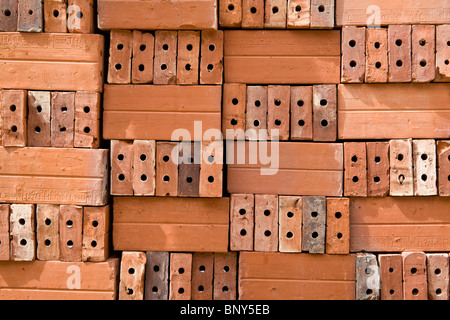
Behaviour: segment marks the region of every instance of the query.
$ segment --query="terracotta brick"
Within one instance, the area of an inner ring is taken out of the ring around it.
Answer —
[[[389,193],[389,173],[390,169],[389,152],[389,142],[366,142],[367,160],[367,195],[370,197],[378,197],[387,196]]]
[[[68,28],[69,32],[74,33],[81,33],[90,34],[95,33],[96,23],[97,19],[97,14],[95,8],[95,0],[68,0],[68,6],[69,10],[68,15]]]
[[[390,172],[390,196],[412,196],[414,192],[413,178],[412,141],[410,138],[405,140],[391,140],[389,144]]]
[[[10,207],[10,235],[11,251],[10,256],[12,261],[31,261],[35,260],[36,243],[35,222],[35,205],[31,204],[12,204]]]
[[[10,221],[10,204],[0,204],[0,261],[6,261],[10,260],[10,233],[9,229]]]
[[[283,0],[265,0],[265,15],[264,28],[269,29],[286,29],[287,11],[287,1]]]
[[[228,83],[223,84],[222,125],[222,133],[224,137],[228,137],[226,133],[228,129],[235,130],[241,130],[245,131],[246,117],[245,110],[246,112],[246,85],[244,84]]]
[[[113,84],[129,84],[131,81],[131,68],[132,46],[133,33],[129,30],[112,30],[110,33],[109,64],[107,82]]]
[[[255,202],[253,194],[231,194],[230,199],[230,250],[235,251],[253,251],[254,245],[254,216]]]
[[[23,90],[2,90],[2,126],[3,134],[2,141],[4,146],[26,146],[28,142],[27,135],[27,91]]]
[[[200,31],[178,31],[178,44],[177,67],[177,84],[198,84],[199,80],[199,71],[200,37]]]
[[[380,276],[379,269],[376,256],[374,254],[366,253],[356,253],[356,300],[380,300]]]
[[[287,11],[287,29],[301,29],[306,28],[307,30],[310,26],[310,0],[288,0]]]
[[[243,13],[242,22],[242,29],[262,29],[264,26],[264,0],[242,0],[242,15]]]
[[[366,28],[366,44],[365,83],[386,83],[388,80],[388,30],[384,28]]]
[[[303,199],[303,214],[302,221],[303,225],[302,236],[302,250],[311,253],[325,253],[326,220],[326,201],[325,197],[313,196],[305,196]]]
[[[344,171],[345,175],[344,179],[344,196],[361,197],[367,196],[367,163],[366,142],[344,142]]]
[[[431,139],[427,140],[413,140],[413,153],[414,187],[414,196],[424,196],[437,195],[437,186],[436,179],[437,181],[436,164],[436,145],[435,140]]]
[[[60,242],[60,261],[82,261],[82,242],[83,220],[83,207],[77,206],[61,205],[60,210],[59,224]]]
[[[134,156],[133,153],[133,146],[131,142],[127,141],[116,140],[112,140],[111,143],[111,191],[110,191],[112,195],[133,195],[133,180],[132,165]]]
[[[268,106],[267,121],[268,139],[289,140],[289,128],[290,122],[289,118],[290,114],[290,86],[282,86],[268,85]],[[278,134],[274,131],[272,130],[278,130]]]
[[[224,59],[224,35],[222,30],[209,31],[203,30],[201,33],[201,51],[200,74],[200,84],[222,84],[223,80],[223,75],[224,67],[223,69]]]
[[[290,137],[291,140],[313,140],[313,127],[312,96],[312,86],[291,86],[290,107],[290,116],[291,120]]]
[[[177,56],[177,31],[163,31],[159,30],[155,32],[155,46],[154,69],[153,84],[175,84],[177,80],[176,70]]]
[[[227,253],[214,253],[214,300],[237,300],[237,252],[229,252]]]
[[[316,29],[331,29],[334,27],[335,5],[335,1],[331,0],[311,0],[311,20],[310,27]]]
[[[313,85],[313,141],[336,141],[337,131],[337,124],[336,120],[337,116],[337,90],[335,85]]]
[[[168,300],[169,292],[169,252],[146,252],[147,260],[146,264],[145,287],[145,293],[144,300]]]
[[[422,252],[402,252],[403,264],[403,300],[427,300],[428,293],[427,284],[427,277],[426,254]]]
[[[100,120],[101,109],[100,94],[95,92],[89,92],[79,91],[75,93],[75,122],[74,145],[75,147],[88,148],[100,148]]]
[[[365,54],[366,48],[366,27],[345,26],[342,30],[342,39],[341,48],[342,52],[341,83],[363,83],[365,78],[366,60]]]
[[[18,0],[18,14],[17,31],[22,32],[43,32],[43,4],[42,0]]]
[[[450,141],[437,141],[437,151],[438,171],[439,196],[450,196]]]
[[[107,260],[112,250],[110,243],[111,234],[110,231],[110,216],[111,209],[109,205],[101,207],[84,207],[83,220],[82,254],[82,261],[93,261],[98,262]]]
[[[223,175],[223,159],[224,145],[223,141],[216,140],[209,143],[205,142],[203,144],[202,157],[200,170],[199,193],[200,197],[222,197]]]
[[[145,252],[122,252],[120,271],[119,296],[119,300],[144,300],[144,288],[145,266],[147,260]]]
[[[200,170],[200,161],[201,151],[199,142],[181,142],[179,146],[179,154],[178,177],[178,197],[199,197]]]
[[[435,82],[450,82],[450,46],[448,45],[450,40],[449,34],[450,32],[450,24],[445,25],[440,25],[436,26],[436,73]]]
[[[254,241],[254,250],[257,251],[274,252],[278,251],[278,195],[263,195],[257,194],[255,197],[255,218]]]
[[[350,227],[349,218],[350,214],[349,209],[349,198],[326,198],[326,208],[327,212],[326,216],[326,254],[349,254],[350,234]]]
[[[51,95],[51,143],[51,147],[69,148],[74,148],[74,133],[75,111],[75,92],[52,92]]]
[[[60,256],[60,246],[59,227],[60,205],[54,205],[40,204],[36,206],[36,241],[37,245],[36,256],[37,260],[59,260]]]
[[[133,158],[132,161],[132,169],[133,167],[132,179],[133,191],[134,195],[145,196],[155,195],[156,174],[155,172],[156,142],[153,140],[133,140],[132,153]]]
[[[176,142],[168,142],[158,141],[156,145],[156,196],[176,196],[178,193],[178,143]]]
[[[219,27],[222,28],[236,27],[240,27],[242,22],[242,0],[219,0]]]
[[[443,254],[431,254],[426,253],[426,260],[427,265],[428,299],[431,300],[449,300],[449,256],[447,253]]]
[[[267,123],[268,101],[268,86],[247,86],[246,98],[246,102],[245,121],[246,121],[245,130],[254,129],[258,132],[260,130],[267,129]]]
[[[12,32],[16,31],[17,27],[18,14],[17,9],[18,11],[18,0],[1,0],[0,3],[0,12],[1,12],[3,16],[0,22],[0,31],[5,32]]]
[[[279,196],[279,203],[278,201],[279,209],[279,252],[301,252],[302,246],[302,215],[303,203],[301,197],[283,196]]]
[[[67,2],[59,0],[44,0],[44,28],[45,32],[52,33],[67,33]],[[14,29],[10,31],[15,31]]]
[[[51,128],[50,124],[51,114],[51,94],[47,91],[28,91],[28,111],[27,134],[28,146],[35,147],[49,147],[51,144]]]
[[[399,254],[381,254],[377,256],[380,270],[381,290],[381,300],[403,300],[403,277],[402,256]]]
[[[213,300],[213,290],[214,268],[214,253],[194,253],[192,256],[192,279],[191,288],[192,300]]]
[[[137,30],[133,30],[132,38],[132,56],[131,63],[132,67],[131,72],[131,83],[136,84],[152,83],[153,79],[154,55],[154,51],[155,41],[154,37],[151,33],[147,32],[142,32]]]
[[[2,94],[2,90],[0,90],[0,145],[3,146],[3,113],[3,109]]]
[[[429,82],[435,79],[436,71],[436,57],[435,50],[436,44],[435,40],[436,28],[434,25],[412,25],[412,82]]]
[[[411,82],[411,25],[390,25],[388,28],[388,53],[389,65],[388,82]]]
[[[188,253],[170,253],[170,281],[169,300],[191,300],[192,297],[191,292],[191,285],[192,263],[192,254]]]

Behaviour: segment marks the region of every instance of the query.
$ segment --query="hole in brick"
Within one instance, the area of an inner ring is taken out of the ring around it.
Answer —
[[[381,179],[379,178],[381,177],[375,176],[374,178],[374,182],[377,183],[379,183]]]
[[[179,294],[183,294],[184,292],[184,288],[179,288],[178,291]]]
[[[183,269],[185,268],[179,268],[178,271],[179,274],[183,274],[185,270]]]
[[[73,221],[71,220],[67,220],[66,222],[66,226],[69,228],[71,228],[73,225]]]
[[[304,126],[305,125],[305,121],[303,120],[299,120],[298,123],[299,126]]]
[[[297,12],[300,12],[301,10],[302,9],[300,5],[297,5],[295,8],[296,13]]]
[[[170,181],[170,177],[166,175],[163,177],[163,181],[168,182]]]
[[[66,127],[61,127],[60,130],[60,132],[65,132],[66,131]]]
[[[389,272],[391,273],[395,270],[393,268],[389,268]]]
[[[73,246],[73,241],[72,240],[68,240],[67,243],[66,243],[69,248],[72,248]]]
[[[417,273],[417,269],[414,267],[412,268],[411,269],[411,274],[416,274]]]
[[[373,293],[372,289],[367,289],[366,292],[367,295],[371,295]]]
[[[354,162],[357,162],[357,158],[358,159],[356,155],[353,155],[351,159],[353,163]]]
[[[270,210],[265,210],[264,213],[265,216],[269,216],[270,214]]]
[[[127,288],[127,293],[128,295],[132,295],[134,292],[134,290],[130,288]]]
[[[214,44],[210,44],[208,48],[209,48],[210,51],[214,51],[215,49],[215,45]]]
[[[191,177],[187,177],[186,180],[187,183],[192,183],[193,182],[193,178]]]
[[[343,235],[342,233],[338,233],[337,236],[338,239],[340,239],[344,236]]]
[[[298,106],[301,107],[304,105],[304,101],[302,100],[298,100],[297,103]]]
[[[89,106],[85,106],[83,110],[84,110],[85,113],[89,113],[90,111],[90,107]]]
[[[234,5],[233,4],[229,4],[228,6],[228,10],[231,11],[235,10],[234,9]]]
[[[186,47],[186,48],[188,51],[192,51],[193,47],[193,45],[192,44],[188,44]]]
[[[94,220],[92,223],[92,225],[94,228],[98,227],[99,224],[98,221]]]
[[[213,163],[214,161],[214,156],[213,155],[209,155],[208,157],[208,161],[209,163]]]
[[[203,292],[204,290],[204,288],[201,284],[199,287],[198,285],[198,290],[199,292]]]
[[[335,218],[340,219],[342,217],[342,213],[340,212],[336,212],[335,214]]]
[[[321,121],[321,125],[322,127],[326,127],[328,125],[328,121],[324,119],[322,120]]]
[[[123,50],[124,46],[123,44],[119,44],[118,43],[117,48],[119,51],[122,50]]]
[[[190,64],[186,64],[185,67],[186,70],[189,71],[191,70],[191,65]]]
[[[255,127],[258,127],[260,123],[258,120],[254,120],[253,124],[254,124]]]
[[[380,43],[379,42],[375,42],[374,45],[375,48],[378,49],[380,48]]]
[[[426,59],[425,61],[424,59],[420,61],[420,65],[421,67],[425,67],[427,64]]]
[[[450,181],[450,175],[448,175],[448,181]]]
[[[273,7],[272,8],[273,15],[274,14],[278,13],[279,10],[278,7],[275,6]]]
[[[397,156],[397,160],[402,161],[404,158],[403,154],[398,154]]]
[[[153,269],[155,273],[156,272],[159,272],[159,266],[158,265],[154,265]]]
[[[124,159],[124,155],[123,154],[119,154],[117,158],[118,158],[119,161],[122,161]]]
[[[436,268],[434,272],[435,274],[436,275],[440,275],[441,273],[441,269],[437,268],[437,270]]]
[[[46,218],[44,222],[46,226],[50,226],[52,222],[51,219],[47,218]]]
[[[392,289],[391,288],[389,292],[392,296],[393,295],[395,291]]]
[[[356,41],[354,40],[350,40],[349,43],[350,48],[351,47],[355,47],[356,43]]]
[[[208,64],[207,69],[208,71],[212,71],[214,67],[212,64]]]
[[[381,160],[381,158],[377,156],[374,158],[375,163],[379,163]]]
[[[118,177],[119,182],[120,181],[124,181],[125,179],[125,178],[124,174],[120,174]]]
[[[256,100],[255,102],[255,106],[258,107],[260,107],[261,103],[259,100]]]
[[[231,125],[235,126],[233,125],[237,125],[238,121],[235,119],[233,119],[230,121]]]
[[[449,63],[449,60],[445,60],[444,63],[447,65],[449,65],[450,61]]]
[[[91,246],[95,248],[97,245],[97,243],[94,239],[91,243]]]
[[[225,285],[222,289],[223,292],[228,292],[229,288],[226,286]]]
[[[247,233],[245,229],[241,229],[240,234],[241,236],[245,236]]]
[[[41,106],[37,106],[36,111],[37,109],[37,113],[41,113],[42,111],[42,107]]]
[[[350,67],[355,68],[357,64],[356,61],[355,62],[354,60],[350,61],[350,65],[349,63]]]
[[[11,11],[8,9],[7,8],[4,12],[4,15],[8,17],[11,16]]]
[[[135,269],[133,268],[129,268],[128,271],[129,274],[134,274],[135,273]]]
[[[401,46],[402,44],[402,40],[401,39],[397,39],[395,42],[395,43],[397,46]]]
[[[223,269],[226,274],[227,271],[228,273],[230,269],[229,266],[224,266],[224,268]]]
[[[142,51],[145,51],[146,49],[146,45],[145,44],[141,44],[139,48],[141,52]]]
[[[19,218],[19,224],[21,225],[25,225],[25,219],[21,218],[20,220]]]
[[[211,183],[215,182],[214,181],[214,177],[213,176],[209,176],[208,178],[208,182]]]
[[[397,60],[396,63],[397,68],[398,67],[402,67],[403,63],[402,60]]]
[[[201,272],[205,272],[206,269],[204,265],[202,265],[199,267],[199,271]]]
[[[239,210],[240,215],[244,215],[246,212],[246,210],[242,208]]]
[[[318,8],[319,13],[320,12],[324,12],[325,8],[324,5],[320,5]]]
[[[352,179],[353,182],[355,183],[359,181],[359,178],[356,176],[355,175]]]
[[[139,71],[141,71],[141,72],[145,70],[145,66],[142,64],[141,63],[138,67]]]
[[[321,99],[320,102],[321,107],[322,106],[326,106],[327,104],[327,100],[325,99]]]
[[[419,294],[419,290],[416,288],[415,287],[412,291],[412,294],[416,296]]]
[[[450,41],[447,41],[447,46],[450,46]]]
[[[15,105],[11,105],[10,108],[11,111],[14,112],[16,111],[16,106]]]
[[[11,128],[12,133],[13,132],[17,132],[18,130],[17,126],[13,125]]]
[[[375,66],[377,69],[381,68],[381,62],[376,62]]]
[[[161,70],[166,70],[167,69],[167,65],[166,64],[162,64],[161,66]]]
[[[33,15],[33,10],[28,10],[28,14],[31,15]]]
[[[140,160],[143,161],[147,160],[145,159],[147,158],[145,154],[141,154],[140,156]]]
[[[232,100],[232,104],[235,105],[236,105],[240,102],[239,101],[237,98],[233,98]]]
[[[442,293],[442,291],[439,287],[437,290],[436,288],[436,293],[437,295],[441,295]]]
[[[398,180],[401,186],[402,184],[403,186],[403,184],[405,180],[405,176],[403,175],[399,175]]]
[[[425,46],[426,42],[426,40],[424,39],[423,39],[419,40],[420,47],[421,46]]]
[[[295,214],[291,212],[287,212],[287,216],[288,218],[292,218],[294,215]]]
[[[293,233],[289,231],[288,233],[287,231],[286,237],[289,238],[289,239],[293,237]]]
[[[372,270],[370,267],[366,267],[365,269],[365,273],[367,274],[371,274]]]
[[[313,232],[312,234],[312,238],[317,238],[318,237],[318,233],[317,232]]]
[[[163,161],[166,162],[168,162],[170,158],[168,158],[170,157],[166,155],[163,157]]]
[[[89,127],[86,127],[82,130],[86,133],[90,133],[90,131],[91,131]]]
[[[34,131],[36,132],[34,133],[40,133],[41,132],[41,128],[38,126],[36,126]]]
[[[147,181],[147,175],[146,174],[142,174],[140,178],[142,182],[143,180],[144,182]]]
[[[253,15],[254,14],[257,12],[257,9],[254,7],[251,7],[250,11]]]
[[[276,106],[280,106],[281,105],[281,101],[279,99],[275,99],[274,102],[274,103]]]
[[[421,177],[422,181],[427,181],[427,175],[426,174],[422,174]]]
[[[25,246],[27,245],[27,240],[25,239],[21,239],[20,241],[20,245]]]
[[[117,70],[121,70],[122,66],[122,65],[118,63],[119,64],[115,64],[115,69]]]
[[[280,126],[281,125],[281,121],[278,119],[277,118],[274,122],[274,123],[276,126]]]
[[[44,243],[46,247],[47,245],[47,247],[51,245],[51,240],[47,239],[45,239]]]
[[[157,291],[158,293],[158,287],[154,286],[152,288],[152,292],[156,293]]]
[[[80,20],[83,16],[83,13],[80,11],[78,13],[77,11],[77,16]]]
[[[311,212],[311,217],[315,217],[314,218],[318,216],[318,212],[317,212],[313,211],[315,212]]]
[[[164,44],[162,47],[163,50],[167,51],[169,47],[168,44]]]
[[[427,160],[428,156],[427,154],[422,154],[421,157],[422,160]]]
[[[269,230],[266,230],[264,233],[265,236],[268,237],[272,234],[271,233]]]

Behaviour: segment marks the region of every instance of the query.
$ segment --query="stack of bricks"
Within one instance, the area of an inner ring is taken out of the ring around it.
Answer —
[[[449,300],[450,204],[450,131],[448,114],[450,97],[450,7],[445,2],[430,0],[418,9],[414,1],[358,0],[17,0],[0,0],[0,299],[229,300],[303,299],[396,300]]]

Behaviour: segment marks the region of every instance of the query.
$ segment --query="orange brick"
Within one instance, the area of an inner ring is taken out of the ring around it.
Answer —
[[[325,253],[326,220],[326,201],[325,197],[313,196],[305,196],[303,199],[303,212],[302,221],[303,225],[302,234],[302,250],[311,253]]]
[[[427,276],[426,254],[422,252],[402,252],[403,264],[403,300],[428,300]]]
[[[146,252],[147,260],[146,266],[145,285],[145,293],[144,300],[168,300],[169,290],[169,252]]]
[[[429,82],[435,79],[436,71],[436,57],[435,50],[436,44],[435,40],[436,30],[436,26],[432,25],[412,25],[412,82]]]
[[[336,141],[337,133],[337,90],[335,85],[313,85],[313,141]]]
[[[449,300],[449,257],[448,253],[438,254],[428,254],[427,252],[426,257],[427,264],[428,300]]]
[[[330,29],[334,27],[335,5],[335,1],[331,0],[311,0],[311,20],[310,27],[316,29]]]
[[[145,275],[146,255],[144,252],[122,252],[120,272],[119,295],[119,300],[143,300],[144,296],[144,279]]]
[[[192,258],[192,254],[188,253],[170,253],[170,281],[169,300],[191,300],[192,297],[191,292]]]
[[[214,300],[237,300],[237,252],[230,252],[228,253],[214,253]]]
[[[75,147],[88,148],[100,148],[100,103],[100,94],[95,92],[87,92],[79,91],[75,93],[75,122],[74,145]]]
[[[341,49],[342,53],[341,70],[341,83],[364,83],[366,64],[365,58],[366,40],[366,27],[345,26],[342,30],[342,38]]]
[[[47,147],[51,146],[51,94],[47,91],[28,91],[28,118],[27,127],[28,131],[27,134],[28,146],[35,147]]]
[[[137,30],[133,30],[132,41],[133,45],[131,63],[132,67],[131,72],[131,82],[135,84],[153,83],[154,52],[154,48],[155,42],[154,37],[151,33],[147,32],[142,32]]]
[[[240,27],[242,22],[242,0],[219,0],[219,27],[223,28],[234,27]]]
[[[156,147],[156,196],[176,196],[178,193],[178,142],[168,142],[158,141]]]
[[[216,140],[209,143],[205,142],[203,144],[202,157],[200,170],[199,193],[200,197],[222,197],[223,173],[223,160],[224,142],[222,141]]]
[[[201,51],[200,74],[200,84],[222,84],[223,80],[224,40],[224,36],[223,31],[219,30],[209,31],[203,30],[201,33]]]
[[[290,109],[290,113],[291,123],[290,136],[291,140],[313,140],[313,121],[312,102],[313,98],[312,91],[312,86],[291,86]]]
[[[265,0],[265,15],[264,28],[271,29],[286,29],[287,11],[287,1],[283,0]]]
[[[440,25],[436,26],[436,73],[435,82],[450,82],[450,46],[448,45],[450,40],[450,24],[445,25]]]
[[[2,141],[4,146],[27,146],[28,141],[27,138],[27,91],[23,90],[2,90],[2,126],[3,134]]]
[[[18,14],[17,9],[18,11],[18,1],[16,0],[3,0],[1,1],[0,2],[0,10],[3,14],[3,16],[1,20],[0,21],[0,31],[5,32],[12,32],[16,31],[17,27]]]
[[[254,250],[259,251],[274,252],[278,251],[278,195],[263,195],[257,194],[255,197],[255,218],[254,241]]]
[[[228,129],[235,130],[239,130],[245,131],[246,117],[245,111],[246,107],[246,84],[225,83],[223,86],[222,123],[222,133],[224,137],[228,137],[226,133]]]
[[[245,118],[246,123],[245,130],[251,129],[255,129],[257,131],[263,129],[267,129],[267,122],[268,100],[268,86],[247,86],[247,92]]]
[[[59,227],[60,205],[51,205],[41,204],[36,206],[36,239],[37,245],[36,258],[39,260],[59,260],[60,256],[60,244]]]
[[[109,205],[101,207],[84,207],[83,220],[82,254],[82,261],[96,261],[94,262],[106,261],[110,254],[111,249],[110,217],[110,213],[111,209]]]
[[[81,33],[90,34],[95,33],[96,21],[97,16],[95,8],[95,4],[94,0],[68,0],[68,28],[69,32],[74,33]]]
[[[107,82],[113,84],[127,84],[131,82],[131,67],[132,45],[132,32],[129,30],[112,30],[110,33],[109,65]]]
[[[366,28],[366,44],[365,83],[386,83],[388,80],[388,30],[384,28]]]
[[[132,154],[133,158],[132,163],[132,182],[134,195],[146,196],[155,195],[155,182],[156,177],[155,168],[156,144],[154,140],[134,140],[132,148],[133,149]]]
[[[192,253],[192,271],[191,288],[192,300],[213,300],[213,290],[214,268],[214,253]]]
[[[74,148],[74,132],[75,110],[75,92],[52,92],[51,95],[51,143],[51,147]]]
[[[115,140],[111,140],[111,195],[133,195],[133,177],[132,173],[133,153],[133,147],[131,142],[125,141]]]
[[[67,4],[65,1],[55,0],[44,0],[44,28],[45,32],[50,33],[67,33]],[[14,29],[10,31],[15,31]]]
[[[344,170],[345,174],[344,187],[344,196],[358,196],[363,197],[367,196],[367,165],[366,142],[344,142]]]
[[[60,239],[60,261],[82,261],[82,241],[83,219],[83,207],[77,206],[62,205],[60,208],[59,227]]]
[[[279,209],[279,252],[301,252],[302,244],[301,245],[302,237],[302,211],[303,205],[301,197],[279,196],[279,203],[278,201]]]
[[[310,0],[288,0],[287,11],[287,29],[301,29],[306,28],[307,30],[310,26],[310,19],[311,21],[310,12]]]
[[[290,108],[290,86],[282,86],[268,85],[268,104],[267,121],[268,139],[289,140],[290,114],[289,112]],[[278,133],[272,132],[272,130],[278,130]]]
[[[255,205],[254,194],[231,194],[230,215],[230,250],[235,251],[253,251],[254,245],[254,213]]]
[[[390,168],[389,155],[389,142],[366,142],[367,162],[367,195],[370,197],[383,196],[387,196],[389,193],[389,172]]]
[[[0,204],[0,261],[6,261],[10,260],[10,234],[9,230],[10,220],[10,204]]]
[[[450,196],[450,141],[438,141],[437,144],[438,178],[439,196]]]
[[[388,28],[388,48],[389,70],[388,82],[411,82],[411,25],[390,25]]]
[[[16,261],[31,261],[35,260],[36,243],[35,224],[35,205],[31,204],[12,204],[10,207],[10,245],[11,243],[10,254],[11,260]]]
[[[242,29],[262,29],[264,26],[264,0],[242,0]]]
[[[177,67],[177,84],[198,84],[199,80],[199,65],[200,43],[200,31],[178,31],[178,44]]]
[[[155,32],[155,46],[154,69],[153,84],[175,84],[177,80],[176,68],[177,60],[177,31],[165,31],[159,30]]]
[[[392,140],[389,142],[390,162],[390,196],[412,196],[414,189],[413,180],[412,141],[410,138],[405,140]]]
[[[403,278],[402,274],[403,270],[402,264],[403,262],[401,254],[379,254],[378,257],[379,266],[380,270],[381,290],[381,300],[403,300]]]
[[[179,154],[178,177],[178,197],[199,197],[200,172],[200,164],[201,162],[200,157],[201,155],[200,142],[181,142],[179,146]]]
[[[349,209],[349,198],[326,198],[326,211],[327,209],[326,218],[326,254],[349,254],[350,236],[350,225],[349,218],[350,214]]]

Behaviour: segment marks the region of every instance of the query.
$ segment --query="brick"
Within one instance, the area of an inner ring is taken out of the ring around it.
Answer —
[[[335,5],[335,1],[331,0],[311,0],[311,20],[310,27],[316,29],[331,29],[334,27]]]
[[[411,82],[411,25],[390,25],[388,28],[388,57],[389,63],[388,82]]]
[[[0,90],[0,145],[3,146],[3,118],[2,120],[3,115],[2,94],[2,90]]]
[[[287,11],[287,1],[281,0],[265,0],[265,15],[264,28],[271,29],[271,28],[282,29],[286,29]]]
[[[304,29],[302,28],[308,29],[310,26],[310,19],[311,21],[310,12],[310,0],[288,0],[287,9],[287,28],[290,29]]]
[[[257,194],[255,197],[255,209],[254,218],[255,222],[254,235],[254,250],[257,251],[274,252],[278,251],[278,195],[263,195]]]
[[[201,151],[199,142],[181,142],[179,146],[179,154],[178,177],[178,197],[199,197],[200,170],[200,161]]]
[[[90,34],[95,33],[96,23],[96,15],[97,17],[95,6],[96,5],[94,0],[68,0],[68,8],[73,10],[69,10],[68,23],[68,28],[69,32],[74,33],[79,33]]]
[[[380,300],[380,276],[379,269],[376,256],[374,254],[366,253],[356,253],[356,300]]]
[[[144,287],[145,267],[147,259],[145,252],[122,252],[120,272],[119,295],[119,300],[143,300],[144,296]]]
[[[10,225],[10,204],[0,204],[0,261],[6,261],[10,260],[10,229],[9,231]]]
[[[268,139],[289,140],[289,126],[290,122],[289,118],[290,114],[290,86],[282,86],[268,85],[268,106],[267,121]],[[272,130],[278,130],[278,133],[277,133]]]
[[[82,261],[82,242],[83,220],[83,207],[77,206],[61,205],[60,210],[59,224],[60,242],[60,261]]]
[[[47,91],[28,91],[28,104],[27,141],[28,146],[35,147],[51,147],[51,94]]]
[[[226,133],[228,129],[233,130],[241,130],[245,131],[246,117],[246,84],[225,83],[223,86],[223,95],[222,128],[222,132],[223,136],[228,138]]]
[[[219,27],[223,28],[227,28],[240,27],[242,22],[242,9],[243,3],[242,5],[242,0],[219,0]]]
[[[388,80],[388,30],[381,28],[366,28],[366,44],[365,83],[386,83]]]
[[[222,197],[223,175],[223,159],[224,145],[223,141],[215,140],[209,143],[203,143],[202,157],[200,170],[199,193],[200,197]]]
[[[36,241],[37,245],[36,256],[37,260],[59,260],[60,256],[59,222],[60,210],[60,205],[51,205],[41,204],[36,206]]]
[[[230,252],[228,253],[214,253],[214,300],[237,300],[237,252]]]
[[[326,211],[327,209],[326,218],[326,254],[349,254],[350,236],[350,225],[349,218],[350,214],[349,209],[349,198],[326,198]]]
[[[437,151],[438,171],[439,196],[450,196],[450,141],[437,141]]]
[[[449,256],[447,253],[443,254],[431,254],[426,254],[427,271],[428,293],[428,300],[449,300]]]
[[[367,163],[366,142],[344,142],[344,171],[345,175],[344,180],[344,196],[356,196],[363,197],[367,196]]]
[[[337,131],[337,90],[335,85],[314,85],[313,88],[313,141],[336,141]]]
[[[51,147],[74,148],[74,133],[75,111],[75,92],[51,92],[51,119]]]
[[[341,83],[363,83],[365,78],[366,60],[365,54],[366,48],[366,28],[364,27],[347,26],[342,28],[342,39],[341,48],[342,52]]]
[[[191,300],[191,286],[192,264],[192,254],[188,253],[170,253],[170,281],[169,300]]]
[[[132,54],[131,63],[132,67],[131,72],[131,82],[134,84],[140,84],[151,83],[153,82],[154,52],[155,40],[153,34],[146,32],[142,32],[137,30],[133,30],[132,37]]]
[[[279,252],[301,252],[302,246],[302,213],[303,203],[301,197],[279,196],[278,208],[279,216]]]
[[[145,293],[144,300],[168,300],[169,292],[169,252],[146,252],[147,260],[146,264],[145,285]]]
[[[178,142],[168,142],[158,141],[156,144],[156,196],[176,196],[178,193],[178,163],[177,159],[178,155]],[[175,155],[175,159],[171,158]]]
[[[302,250],[311,253],[325,253],[326,220],[326,201],[325,197],[313,196],[305,196],[303,199],[303,212],[302,221],[303,225],[302,234]]]
[[[18,0],[3,0],[1,1],[0,2],[0,11],[3,15],[3,16],[0,22],[0,31],[5,32],[12,32],[16,31],[17,27],[18,14],[17,9],[18,11]]]
[[[105,262],[94,263],[53,261],[11,262],[0,264],[0,272],[2,276],[0,279],[0,296],[2,300],[24,300],[28,299],[35,300],[117,300],[117,292],[120,258],[111,258]]]
[[[389,142],[390,174],[390,196],[412,196],[414,189],[413,180],[412,139],[407,139],[405,140],[392,140]]]
[[[100,101],[100,94],[95,92],[87,92],[79,91],[75,93],[75,124],[74,143],[74,147],[89,148],[99,148],[101,139],[100,136],[100,116],[101,112]]]
[[[450,82],[450,46],[447,44],[450,40],[449,34],[450,30],[450,24],[445,25],[440,25],[436,26],[436,73],[435,82]]]
[[[214,268],[214,253],[194,253],[192,256],[192,263],[191,296],[192,300],[213,300],[213,290]]]
[[[381,254],[377,256],[380,270],[381,290],[381,300],[403,300],[403,274],[402,276],[403,268],[403,262],[401,254]]]
[[[155,169],[156,147],[156,142],[153,140],[134,140],[132,148],[132,157],[133,155],[132,164],[133,171],[132,176],[132,183],[134,195],[146,196],[155,195],[156,176]]]
[[[253,194],[231,194],[230,199],[230,251],[253,251],[254,235],[254,211],[255,207]]]
[[[239,256],[239,300],[355,300],[355,255],[325,255],[279,253],[242,252]]]
[[[26,146],[28,142],[27,137],[27,91],[23,90],[2,90],[2,122],[3,134],[2,141],[4,146]]]
[[[203,30],[201,33],[201,50],[200,73],[200,84],[222,84],[223,80],[224,62],[224,34],[222,30],[216,30],[212,31]]]
[[[367,195],[370,197],[381,197],[389,195],[389,185],[390,181],[389,176],[390,169],[389,152],[389,142],[366,142],[367,162]]]
[[[291,120],[290,139],[293,140],[313,140],[313,114],[312,107],[313,93],[312,86],[291,86],[290,107],[290,116]]]
[[[264,26],[264,0],[242,0],[242,13],[243,17],[242,18],[242,29],[262,29]]]
[[[133,153],[133,147],[132,143],[128,141],[112,140],[111,143],[111,191],[110,191],[112,195],[133,195],[133,180],[132,165],[134,156]]]
[[[82,261],[93,261],[98,262],[107,260],[112,250],[110,238],[111,237],[110,222],[110,215],[111,209],[109,205],[101,207],[84,207],[83,220],[82,254]]]
[[[413,159],[414,181],[414,196],[426,196],[437,195],[437,186],[436,182],[437,178],[436,169],[436,145],[435,140],[431,139],[427,140],[413,140]]]
[[[42,0],[18,0],[18,14],[17,31],[22,32],[43,32],[43,4]]]
[[[12,261],[31,261],[35,260],[36,243],[35,222],[35,205],[29,204],[12,204],[10,207],[10,236],[11,250],[10,256]]]
[[[131,81],[131,68],[132,46],[132,32],[129,30],[112,30],[110,33],[109,64],[107,82],[113,84],[129,84]]]
[[[436,28],[434,25],[413,25],[412,28],[412,82],[429,82],[435,79],[436,71],[436,57],[435,50],[436,44],[435,40]]]
[[[176,70],[177,56],[177,31],[165,31],[159,30],[155,32],[155,46],[154,69],[153,84],[175,84],[177,80]]]
[[[428,293],[427,286],[427,277],[426,254],[422,252],[402,252],[403,264],[403,300],[427,300]]]
[[[262,130],[267,129],[267,123],[268,101],[268,86],[247,86],[246,99],[245,122],[245,130],[254,129],[258,132],[258,130]]]
[[[178,31],[178,43],[177,66],[177,75],[176,84],[198,84],[199,80],[199,66],[200,44],[200,31]]]
[[[67,33],[67,4],[65,1],[55,0],[44,0],[44,28],[45,32],[52,33]],[[10,31],[15,31],[14,29]]]

